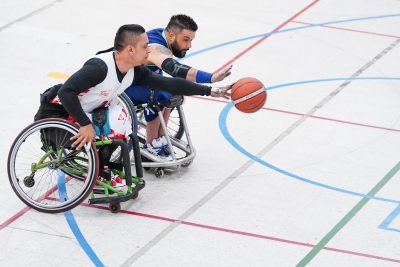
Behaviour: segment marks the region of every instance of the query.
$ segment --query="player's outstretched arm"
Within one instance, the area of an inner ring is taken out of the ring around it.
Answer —
[[[215,73],[208,73],[180,63],[174,59],[171,51],[167,48],[163,46],[159,45],[151,45],[150,48],[150,52],[148,58],[148,64],[154,64],[161,69],[170,75],[174,77],[178,77],[183,78],[190,81],[198,83],[213,83],[221,81],[226,77],[231,74],[232,65],[231,65],[219,72]]]
[[[229,99],[230,95],[229,90],[231,89],[231,85],[228,86],[212,88],[212,87],[194,83],[184,79],[165,77],[157,74],[151,71],[147,67],[141,66],[135,67],[135,72],[134,79],[132,84],[139,84],[148,86],[151,88],[157,88],[175,95],[205,95],[215,97],[221,97]]]

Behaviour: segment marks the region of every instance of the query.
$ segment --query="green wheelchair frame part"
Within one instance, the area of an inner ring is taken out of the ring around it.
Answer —
[[[58,151],[54,151],[52,146],[49,146],[49,151],[40,159],[38,163],[31,163],[31,176],[37,171],[44,168],[48,167],[50,162],[44,162],[50,155],[55,154],[57,155],[56,159],[50,160],[57,164],[59,169],[63,171],[83,176],[85,172],[84,168],[78,163],[75,161],[78,160],[84,162],[88,162],[87,158],[79,157],[74,157],[82,150],[76,150],[70,153],[63,157],[64,152],[64,148],[62,146]],[[123,196],[132,192],[132,186],[127,185],[127,193],[125,193],[111,186],[110,183],[111,181],[104,182],[97,180],[97,183],[103,187],[105,196],[108,197],[110,193],[109,191],[115,193],[119,196]],[[106,145],[110,145],[114,142],[111,140],[107,140],[103,141],[95,141],[94,143],[96,147]],[[113,174],[118,175],[125,180],[125,173],[116,169],[112,169]],[[132,182],[137,186],[142,180],[142,178],[132,176]],[[64,166],[65,163],[71,163],[75,168]],[[91,193],[91,199],[95,198],[93,190]]]
[[[64,148],[62,146],[57,152],[53,150],[52,146],[49,146],[50,150],[40,159],[38,163],[32,163],[31,166],[31,171],[33,175],[37,170],[42,169],[48,167],[48,166],[50,162],[43,162],[52,154],[57,154],[57,158],[51,161],[55,162],[59,166],[57,167],[63,171],[65,171],[78,175],[83,175],[84,173],[84,169],[74,160],[79,160],[84,162],[88,162],[86,158],[80,157],[76,157],[74,156],[81,152],[79,151],[74,151],[63,157],[62,156],[64,152]],[[63,165],[68,162],[73,162],[73,166],[80,170],[77,170]]]

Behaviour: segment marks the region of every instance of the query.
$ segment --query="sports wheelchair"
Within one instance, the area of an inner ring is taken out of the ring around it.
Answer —
[[[131,175],[131,162],[129,154],[129,149],[125,141],[117,139],[92,142],[87,144],[79,150],[74,149],[70,138],[79,132],[78,126],[64,119],[50,118],[36,121],[25,128],[17,137],[10,148],[7,164],[9,181],[16,195],[28,206],[39,211],[49,213],[57,213],[69,210],[80,204],[89,196],[89,204],[107,203],[111,212],[116,213],[120,211],[121,207],[120,203],[138,197],[139,191],[145,187],[145,182],[142,178],[143,174],[141,163],[138,140],[135,133],[130,135],[129,143],[134,153],[134,160],[136,167],[136,176]],[[122,191],[111,186],[109,176],[105,182],[97,180],[99,173],[99,157],[98,152],[104,146],[113,146],[118,148],[112,153],[108,167],[115,174],[125,179],[126,187]],[[93,189],[96,182],[101,186],[103,192],[97,192]],[[104,197],[95,197],[95,193],[103,193]]]
[[[180,95],[172,97],[167,103],[155,101],[147,103],[133,102],[126,93],[121,93],[111,104],[115,104],[123,106],[128,112],[132,120],[133,131],[137,131],[137,134],[140,145],[140,150],[143,168],[148,171],[150,168],[154,168],[154,173],[157,178],[160,178],[164,176],[164,170],[176,171],[183,167],[189,166],[192,162],[196,155],[196,151],[192,144],[182,106],[184,103],[185,97]],[[169,133],[165,135],[167,140],[172,160],[167,161],[163,160],[147,151],[144,147],[146,140],[146,122],[144,118],[145,109],[150,107],[157,110],[160,121],[165,133]],[[159,108],[160,104],[172,109],[168,124],[165,123],[162,112]],[[187,141],[180,139],[185,135]],[[135,165],[135,161],[131,164]]]

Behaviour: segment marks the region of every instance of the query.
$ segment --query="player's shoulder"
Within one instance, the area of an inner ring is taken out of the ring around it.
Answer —
[[[162,28],[156,28],[152,29],[146,32],[148,34],[162,35],[162,33],[164,29]]]

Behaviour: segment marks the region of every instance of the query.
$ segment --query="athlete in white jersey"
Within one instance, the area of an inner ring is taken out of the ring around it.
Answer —
[[[79,149],[88,142],[95,140],[96,135],[89,114],[96,108],[107,105],[130,85],[135,84],[140,84],[155,88],[161,89],[173,94],[188,95],[210,95],[214,97],[221,97],[229,99],[230,95],[230,86],[221,87],[213,89],[211,87],[201,85],[179,78],[168,78],[154,73],[147,68],[143,66],[147,59],[149,53],[148,42],[148,38],[143,27],[135,24],[121,26],[117,32],[114,42],[114,51],[102,54],[92,58],[87,61],[82,68],[72,75],[58,90],[56,98],[49,99],[50,105],[58,104],[62,103],[65,113],[72,117],[80,126],[79,133],[70,139],[75,140],[72,145]],[[48,113],[48,105],[41,105],[35,119],[45,118]],[[118,115],[116,119],[110,118],[110,126],[118,124]]]

